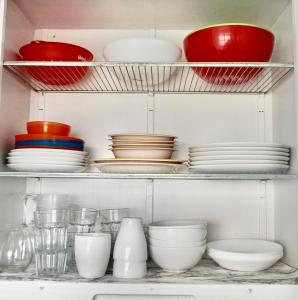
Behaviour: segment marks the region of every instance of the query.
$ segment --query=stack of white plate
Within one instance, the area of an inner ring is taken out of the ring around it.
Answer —
[[[199,173],[281,173],[289,170],[290,150],[289,146],[280,144],[261,143],[251,142],[231,142],[229,143],[216,143],[193,147],[189,147],[189,168],[192,172]]]
[[[81,172],[86,168],[88,160],[88,153],[83,151],[51,149],[27,148],[25,149],[15,149],[10,151],[7,158],[8,162],[7,166],[12,169],[16,171],[27,172]]]

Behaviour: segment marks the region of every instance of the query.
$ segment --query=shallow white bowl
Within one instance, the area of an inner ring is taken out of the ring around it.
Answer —
[[[150,237],[155,239],[167,241],[178,242],[196,242],[201,241],[205,239],[207,235],[207,222],[204,220],[169,220],[163,221],[155,222],[149,225],[149,229],[148,232]]]
[[[208,243],[208,255],[217,263],[224,268],[232,270],[241,271],[252,271],[252,272],[264,270],[270,267],[283,257],[283,248],[280,244],[269,241],[252,239],[233,239],[231,240],[226,240],[216,241]]]
[[[116,158],[147,158],[166,159],[170,159],[174,150],[172,149],[161,149],[163,148],[157,149],[136,149],[138,148],[132,149],[126,148],[118,149],[119,148],[111,150]]]
[[[174,241],[160,240],[152,238],[149,236],[148,240],[150,245],[151,245],[154,247],[163,247],[180,248],[184,247],[188,248],[193,247],[198,247],[202,246],[206,244],[206,239],[196,242],[180,242]]]
[[[117,134],[111,134],[108,136],[112,137],[113,142],[116,141],[136,141],[134,140],[143,141],[173,141],[176,137],[171,135],[159,134],[136,133],[135,133],[121,133]]]
[[[149,245],[150,256],[155,263],[159,266],[166,271],[171,272],[183,272],[187,270],[192,268],[198,264],[204,253],[206,248],[206,244],[200,247],[188,247],[190,248],[184,247],[177,248],[165,247],[156,247]]]

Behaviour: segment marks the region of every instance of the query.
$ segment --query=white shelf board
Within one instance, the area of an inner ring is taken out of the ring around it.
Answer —
[[[180,180],[263,180],[286,179],[297,179],[297,175],[287,174],[196,174],[190,173],[168,174],[123,174],[101,173],[93,172],[71,173],[57,173],[35,172],[0,172],[0,177],[6,177],[29,178],[80,178],[103,179],[157,179]]]

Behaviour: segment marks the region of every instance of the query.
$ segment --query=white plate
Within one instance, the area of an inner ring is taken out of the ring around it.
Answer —
[[[80,155],[80,156],[84,155],[88,155],[88,152],[84,151],[69,150],[57,149],[52,149],[44,148],[46,149],[38,148],[23,148],[21,149],[14,149],[10,151],[10,154],[23,154],[28,153],[52,155],[56,154],[60,155],[64,154],[69,155]]]
[[[268,160],[205,160],[207,161],[202,161],[190,162],[191,165],[215,165],[234,164],[275,164],[288,165],[288,163],[284,161]]]
[[[189,152],[192,153],[204,152],[209,151],[207,152],[218,151],[239,151],[237,152],[244,151],[275,151],[288,153],[290,149],[286,148],[268,147],[212,147],[209,148],[203,148],[189,149]]]
[[[285,161],[289,161],[290,158],[285,156],[265,155],[217,155],[219,156],[214,155],[210,156],[207,155],[205,156],[190,157],[190,161],[193,162],[203,161],[210,160],[265,160],[270,160]]]
[[[7,164],[8,167],[16,171],[25,172],[81,172],[87,167],[83,166],[76,166],[70,165],[56,164],[58,165],[50,164]]]
[[[86,160],[83,156],[82,158],[80,157],[74,156],[76,157],[62,157],[40,156],[8,156],[7,159],[10,162],[25,162],[23,163],[32,162],[40,162],[44,163],[44,162],[49,163],[51,163],[49,162],[58,164],[63,163],[61,164],[68,163],[81,163],[86,162]]]
[[[189,170],[194,173],[203,173],[220,174],[229,173],[227,174],[236,173],[249,173],[253,174],[272,173],[282,173],[289,169],[289,165],[275,164],[227,164],[223,165],[205,165],[193,166],[189,167]]]
[[[147,141],[151,140],[156,141],[173,141],[176,137],[171,135],[157,134],[136,133],[124,133],[122,134],[111,134],[108,136],[112,137],[113,141],[116,140],[118,141],[123,140],[134,140]]]
[[[183,166],[175,164],[152,163],[126,163],[122,162],[124,163],[104,163],[92,164],[92,166],[94,166],[98,168],[98,170],[104,173],[116,173],[137,174],[148,174],[171,173],[176,173],[179,169],[183,168]]]
[[[260,156],[264,155],[269,156],[271,155],[276,156],[290,157],[290,153],[286,152],[274,151],[257,151],[251,150],[253,151],[247,150],[248,151],[243,150],[245,151],[202,151],[193,153],[189,153],[189,157],[193,158],[205,156],[216,156],[235,155],[253,155]]]
[[[265,147],[284,148],[289,148],[289,146],[287,145],[275,143],[271,143],[253,142],[221,142],[219,143],[211,143],[195,146],[189,147],[193,149],[196,148],[197,148],[224,147]]]
[[[270,267],[278,261],[283,255],[283,248],[280,244],[268,241],[263,240],[249,239],[233,239],[231,240],[223,240],[211,242],[207,244],[207,252],[210,257],[215,260],[218,264],[224,268],[237,271],[243,271],[254,272],[264,270]]]
[[[114,154],[116,158],[145,158],[164,159],[170,159],[174,150],[170,149],[128,149],[122,148],[124,149],[113,149],[112,151]]]
[[[71,162],[57,161],[39,160],[8,160],[8,163],[11,164],[30,164],[34,165],[38,164],[53,165],[60,165],[58,164],[73,166],[85,166],[86,164],[86,162]]]

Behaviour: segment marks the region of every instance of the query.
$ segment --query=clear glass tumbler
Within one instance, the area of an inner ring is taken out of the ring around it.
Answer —
[[[46,276],[58,276],[63,274],[65,270],[67,255],[67,233],[69,222],[69,210],[41,210],[34,212],[34,218],[35,224],[34,237],[35,257],[36,269],[37,275]]]
[[[129,217],[129,209],[127,208],[121,208],[117,209],[110,209],[100,210],[99,215],[101,221],[102,227],[102,231],[105,232],[110,233],[112,238],[112,243],[114,243],[117,237],[118,233],[119,232],[122,219],[126,217]]]
[[[79,209],[71,209],[70,212],[70,225],[68,231],[68,263],[67,261],[68,266],[72,266],[75,265],[74,242],[75,238],[75,234],[80,233],[89,233],[93,232],[98,212],[96,209],[88,208],[81,208]]]

